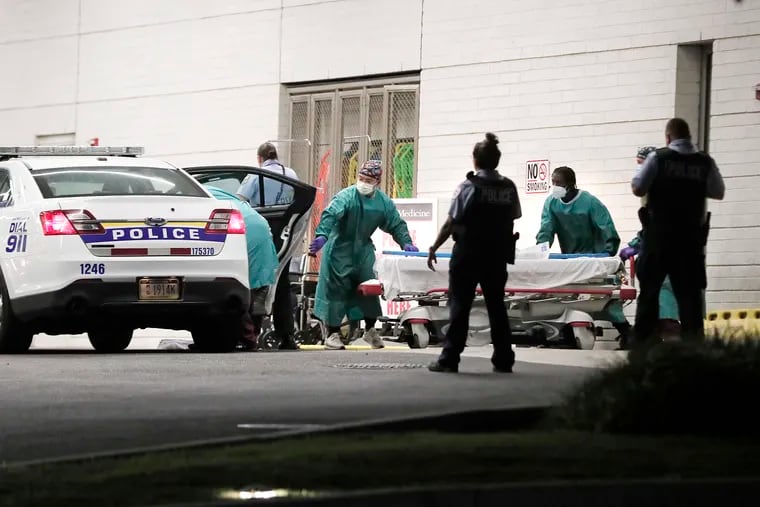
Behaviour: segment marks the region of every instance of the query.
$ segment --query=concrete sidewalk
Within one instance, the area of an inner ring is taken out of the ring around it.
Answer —
[[[588,368],[605,368],[625,360],[627,352],[611,350],[582,350],[552,349],[529,347],[517,347],[515,350],[518,362]],[[157,350],[162,340],[175,340],[179,342],[189,343],[191,339],[189,332],[155,329],[137,330],[128,351]],[[86,335],[63,335],[57,336],[37,335],[32,345],[32,350],[92,351],[92,348]],[[424,360],[432,359],[440,353],[440,347],[431,347],[424,349],[410,349],[407,345],[391,341],[386,341],[386,350],[417,354],[426,356]],[[463,354],[463,358],[490,358],[492,350],[490,345],[479,347],[467,347]],[[347,352],[370,350],[369,346],[361,339],[353,343]],[[304,352],[310,352],[320,350],[322,346],[308,346]]]

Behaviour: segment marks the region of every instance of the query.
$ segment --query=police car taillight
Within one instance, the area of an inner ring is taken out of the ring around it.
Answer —
[[[39,213],[44,235],[65,235],[88,234],[101,234],[105,232],[103,227],[88,210],[52,210]]]
[[[204,230],[208,233],[245,234],[245,223],[242,214],[237,210],[216,209],[212,212]]]

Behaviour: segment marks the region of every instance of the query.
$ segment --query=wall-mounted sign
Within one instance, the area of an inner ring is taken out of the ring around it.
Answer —
[[[550,162],[547,160],[531,160],[526,162],[526,194],[535,194],[548,193],[551,186],[550,175]]]

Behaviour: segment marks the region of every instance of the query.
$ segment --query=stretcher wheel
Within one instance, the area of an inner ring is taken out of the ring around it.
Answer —
[[[259,349],[262,350],[279,350],[280,340],[275,334],[274,331],[270,330],[265,332],[259,337],[258,341]]]
[[[299,331],[295,333],[294,337],[294,341],[299,345],[306,344],[310,344],[309,333],[303,331]]]
[[[596,339],[595,334],[593,329],[567,326],[562,331],[562,339],[561,343],[567,348],[585,350],[593,350]]]
[[[315,345],[320,344],[323,340],[321,327],[318,323],[305,330],[301,330],[297,332],[294,336],[295,342],[300,345],[300,344],[309,345]]]
[[[588,328],[573,328],[574,336],[576,344],[579,349],[586,350],[592,350],[594,347],[596,339],[595,334],[593,330]]]
[[[411,332],[408,343],[410,348],[416,349],[421,348],[427,348],[430,338],[430,334],[425,324],[419,323],[414,323],[410,325],[411,327]]]

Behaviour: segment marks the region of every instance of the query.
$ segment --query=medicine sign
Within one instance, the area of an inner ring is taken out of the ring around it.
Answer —
[[[535,194],[548,193],[550,189],[551,183],[549,175],[550,173],[550,162],[547,160],[531,160],[526,162],[526,194]]]
[[[393,200],[400,215],[406,221],[412,241],[422,252],[426,252],[435,241],[438,233],[438,203],[436,199],[410,199],[400,198]],[[376,250],[376,257],[381,257],[383,251],[400,251],[400,247],[391,236],[378,229],[372,237]],[[392,301],[382,300],[383,310],[385,316],[393,318],[412,307],[417,306],[417,302],[405,301]]]

